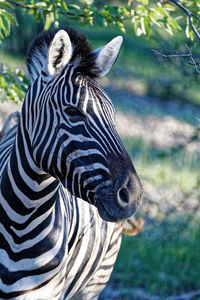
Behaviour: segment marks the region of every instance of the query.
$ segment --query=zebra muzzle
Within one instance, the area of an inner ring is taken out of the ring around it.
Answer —
[[[99,188],[96,192],[95,199],[96,197],[96,205],[98,209],[100,215],[104,220],[113,222],[124,220],[129,218],[134,215],[140,205],[142,198],[142,187],[139,178],[135,172],[132,173],[128,170],[126,170],[121,177],[119,177],[113,184],[113,182],[108,186]]]

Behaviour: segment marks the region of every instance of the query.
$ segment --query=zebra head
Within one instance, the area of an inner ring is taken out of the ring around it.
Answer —
[[[142,189],[141,184],[130,158],[116,130],[114,118],[115,114],[112,102],[98,84],[96,78],[104,76],[110,70],[118,56],[122,41],[122,37],[118,36],[100,49],[92,50],[86,37],[74,30],[68,29],[55,32],[45,32],[37,38],[30,49],[27,63],[31,82],[31,86],[27,95],[29,120],[27,124],[31,142],[34,160],[42,170],[60,180],[63,185],[74,195],[96,206],[101,217],[108,221],[116,221],[128,218],[134,214],[141,201],[142,195]]]

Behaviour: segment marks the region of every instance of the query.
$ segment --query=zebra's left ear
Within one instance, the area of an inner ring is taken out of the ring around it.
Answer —
[[[103,47],[94,50],[94,52],[96,55],[96,62],[98,69],[97,75],[98,77],[102,77],[107,74],[114,64],[119,54],[120,49],[123,41],[123,37],[121,36],[117,36],[117,37],[113,39],[107,44]]]
[[[47,66],[48,71],[50,75],[54,75],[62,69],[70,61],[72,54],[72,45],[69,36],[67,32],[63,30],[59,30],[55,35],[49,47],[48,53]]]

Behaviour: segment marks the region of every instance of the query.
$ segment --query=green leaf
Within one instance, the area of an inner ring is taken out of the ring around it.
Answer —
[[[46,14],[45,19],[45,21],[44,30],[48,30],[52,22],[52,19],[51,14]]]
[[[142,34],[143,34],[143,32],[140,26],[141,22],[140,19],[136,18],[132,18],[132,21],[134,26],[134,30],[136,35],[139,36]]]
[[[193,42],[194,40],[194,34],[193,30],[189,30],[189,37]]]
[[[138,21],[138,18],[134,17],[133,16],[132,20],[134,31],[137,36]]]
[[[157,5],[156,10],[160,15],[164,16],[168,16],[168,14],[164,8],[160,6],[158,6]]]
[[[3,39],[4,39],[4,36],[0,28],[0,38]]]
[[[20,2],[24,4],[24,0],[16,0],[12,2],[19,2],[20,4]],[[28,1],[32,3],[33,2],[34,4],[34,0],[32,1],[33,0]]]
[[[185,32],[186,34],[187,39],[188,38],[190,38],[190,33],[189,35],[190,28],[188,23],[186,26]]]
[[[151,36],[150,35],[151,30],[150,29],[150,20],[148,16],[147,15],[144,19],[144,24],[147,37]]]
[[[166,27],[166,31],[171,35],[173,35],[173,31],[170,25],[168,24],[166,24],[165,27]]]
[[[125,27],[123,22],[117,22],[117,24],[119,27],[121,31],[125,33],[126,32]]]
[[[6,30],[6,29],[3,22],[1,15],[0,17],[0,29]]]
[[[169,4],[164,4],[163,7],[165,10],[170,11],[175,11],[175,7]]]
[[[12,23],[17,26],[18,24],[16,18],[11,14],[5,10],[1,10],[0,13],[3,17],[4,15],[4,17],[7,21],[8,22]]]
[[[147,6],[149,4],[149,0],[140,0],[139,2],[143,4],[145,6]]]
[[[13,6],[9,3],[5,2],[5,0],[0,0],[0,6],[7,8],[13,9]]]
[[[172,28],[176,30],[180,29],[179,25],[178,24],[175,19],[171,18],[173,17],[168,17],[167,20],[169,24]]]
[[[151,10],[153,11],[150,11],[149,15],[150,19],[152,22],[153,23],[157,25],[157,26],[161,26],[159,22],[158,21],[159,18],[158,17],[157,12],[156,14],[155,10]]]
[[[68,12],[69,10],[69,9],[66,3],[64,2],[66,1],[62,1],[62,6],[64,10]]]
[[[5,18],[4,13],[4,11],[3,13],[1,9],[0,14],[3,16],[1,17],[0,18],[1,23],[0,25],[0,29],[2,29],[2,30],[4,34],[5,35],[1,34],[1,38],[3,35],[3,38],[9,35],[10,31],[10,22]]]
[[[22,70],[17,69],[14,67],[9,68],[4,65],[3,65],[2,69],[3,71],[3,75],[1,72],[0,77],[0,88],[5,100],[10,99],[16,102],[23,100],[28,87],[28,80],[27,78],[22,71]]]
[[[104,18],[104,25],[107,26],[107,24],[111,24],[114,23],[113,19],[109,12],[108,11],[108,6],[106,6],[104,7],[106,8],[101,11],[102,15]]]
[[[144,17],[141,17],[140,20],[142,33],[145,35],[146,35],[146,30],[144,22]]]
[[[6,87],[6,81],[4,76],[2,75],[0,75],[0,85],[4,90]]]
[[[24,94],[18,86],[14,86],[13,89],[13,90],[17,95],[21,100],[24,96]]]
[[[145,6],[141,5],[138,5],[135,10],[137,15],[142,16],[146,15],[147,10]]]
[[[121,7],[123,8],[119,8],[121,9],[119,10],[121,14],[129,18],[131,17],[131,14],[130,7]]]

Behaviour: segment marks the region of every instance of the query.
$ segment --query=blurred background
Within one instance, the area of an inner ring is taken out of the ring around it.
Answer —
[[[187,40],[183,31],[176,32],[173,37],[156,27],[149,38],[135,35],[131,24],[127,25],[126,33],[122,34],[119,29],[111,25],[107,28],[93,27],[78,27],[76,21],[69,22],[87,35],[94,48],[104,45],[117,35],[124,35],[124,42],[118,60],[108,76],[102,79],[100,83],[112,100],[117,111],[116,120],[117,129],[128,151],[131,156],[144,188],[144,196],[143,203],[138,212],[136,218],[140,216],[145,219],[145,227],[142,233],[134,237],[124,236],[121,249],[110,282],[102,294],[100,299],[128,300],[133,299],[175,300],[188,299],[200,299],[200,265],[199,261],[200,245],[200,122],[200,75],[188,62],[188,58],[184,56],[166,58],[151,50],[153,49],[166,54],[188,53],[185,43],[192,48],[197,61],[200,56],[200,47],[193,42]],[[25,60],[28,47],[33,39],[43,28],[42,23],[36,23],[35,18],[16,8],[16,16],[20,26],[12,28],[10,36],[6,38],[0,46],[0,62],[18,67],[26,72]],[[5,100],[2,92],[0,107],[0,128],[8,113],[20,109],[21,103],[16,104],[10,101],[2,102]],[[63,18],[60,24],[67,24]]]

